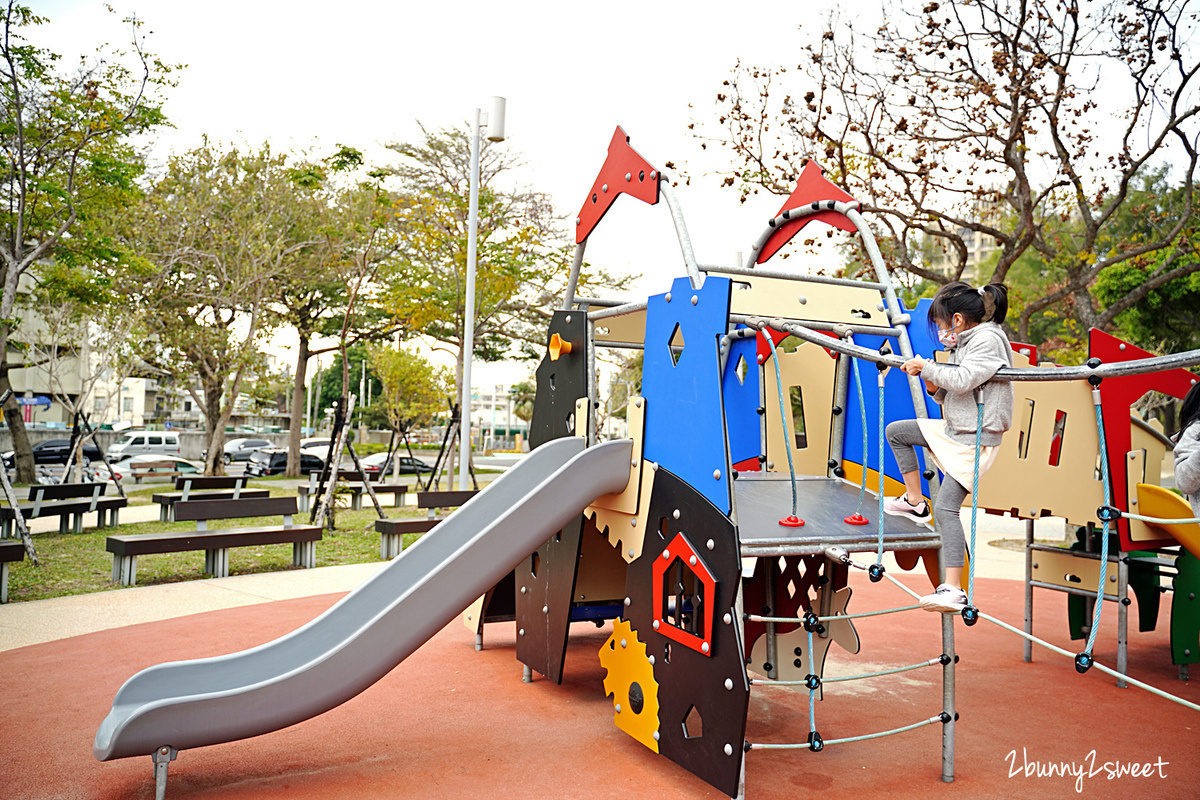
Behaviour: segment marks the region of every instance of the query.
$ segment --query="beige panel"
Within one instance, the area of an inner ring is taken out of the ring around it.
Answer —
[[[731,296],[731,312],[766,317],[780,317],[801,320],[891,327],[886,314],[877,307],[884,301],[879,291],[868,287],[829,285],[796,280],[738,275],[731,276],[734,286]]]
[[[1139,507],[1138,491],[1137,487],[1139,483],[1155,483],[1159,476],[1146,476],[1147,455],[1146,451],[1135,449],[1126,454],[1126,494],[1129,510],[1133,513],[1144,514]],[[1162,538],[1160,533],[1154,530],[1142,521],[1127,518],[1130,534],[1130,541],[1152,541]],[[1133,435],[1134,441],[1138,439],[1138,430],[1135,426]]]
[[[1005,435],[993,466],[980,480],[979,507],[999,512],[1009,512],[1026,519],[1052,515],[1066,518],[1072,524],[1082,525],[1096,519],[1096,509],[1103,503],[1103,486],[1096,472],[1098,441],[1090,387],[1085,381],[1013,382],[1015,398],[1014,427]],[[1052,466],[1049,461],[1056,419],[1059,410],[1066,413],[1058,466]],[[1022,423],[1028,402],[1033,401],[1025,458],[1020,457]]]
[[[644,342],[645,333],[646,311],[642,310],[617,316],[609,317],[594,321],[593,326],[595,342],[612,342],[640,344]]]
[[[487,595],[483,595],[476,600],[463,612],[462,621],[466,628],[476,634],[482,633],[483,627],[483,606]]]
[[[623,559],[630,563],[641,554],[647,522],[647,511],[651,496],[654,479],[658,466],[654,462],[642,461],[644,467],[641,471],[639,493],[639,507],[636,513],[632,514],[592,506],[585,510],[585,514],[594,519],[597,529],[606,534],[611,545],[619,549]]]
[[[592,508],[602,508],[631,515],[636,515],[639,503],[640,475],[643,464],[642,458],[646,400],[636,396],[629,399],[627,406],[627,420],[629,436],[633,441],[630,477],[624,490],[619,493],[604,495],[596,499],[592,504]]]
[[[1067,550],[1052,552],[1038,550],[1033,553],[1033,580],[1057,586],[1096,592],[1100,572],[1101,562],[1096,559],[1082,557]],[[1115,566],[1110,564],[1107,572],[1108,578],[1105,588],[1105,594],[1113,597],[1117,595],[1117,578]]]
[[[767,432],[766,453],[769,471],[788,472],[787,452],[781,446],[785,441],[791,445],[797,474],[824,476],[828,474],[829,447],[836,374],[836,361],[822,348],[812,343],[805,343],[792,353],[778,352],[780,371],[785,387],[800,386],[803,404],[807,441],[807,446],[801,449],[796,447],[790,408],[786,412],[786,438],[781,427],[779,397],[774,366],[768,362],[764,367],[765,403]],[[790,396],[785,392],[785,407],[790,404]]]
[[[620,602],[626,595],[627,564],[609,543],[604,535],[597,532],[593,524],[589,523],[584,526],[575,591],[574,601],[597,603],[607,601]]]

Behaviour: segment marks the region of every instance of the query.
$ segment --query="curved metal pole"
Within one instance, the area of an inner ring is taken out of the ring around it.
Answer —
[[[1082,380],[1092,377],[1107,378],[1144,374],[1200,365],[1200,349],[1175,354],[1127,361],[1103,363],[1093,368],[1085,365],[1047,368],[1019,368],[1005,367],[998,370],[992,378],[1002,381],[1059,381]],[[744,315],[730,315],[730,321],[742,323],[760,330],[768,328],[784,332],[834,351],[873,362],[898,367],[907,359],[894,355],[880,355],[877,351],[849,344],[819,333],[801,325],[776,319]]]
[[[692,245],[682,213],[669,181],[660,170],[660,191],[666,201],[672,217],[683,256],[688,276],[694,289],[700,289],[703,284],[703,278],[693,252]]]
[[[562,310],[570,310],[575,302],[575,297],[585,249],[587,241],[585,237],[584,241],[577,243],[574,258],[565,293],[564,302],[562,306]]]

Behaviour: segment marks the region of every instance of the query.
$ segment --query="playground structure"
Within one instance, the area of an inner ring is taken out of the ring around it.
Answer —
[[[903,308],[856,202],[807,165],[795,191],[755,244],[751,268],[703,267],[696,261],[668,180],[632,149],[618,127],[603,167],[577,218],[577,252],[567,296],[549,325],[531,427],[531,454],[323,615],[288,636],[242,653],[152,667],[127,681],[97,733],[94,752],[99,760],[153,754],[160,796],[176,751],[264,734],[322,713],[366,689],[470,604],[468,626],[477,631],[487,618],[487,594],[513,572],[518,659],[532,672],[560,683],[570,623],[613,619],[613,634],[599,652],[616,725],[636,740],[732,796],[739,795],[749,752],[773,747],[819,751],[829,746],[941,724],[943,781],[954,780],[955,682],[954,616],[930,616],[941,627],[942,649],[901,670],[941,667],[943,704],[901,728],[824,741],[816,724],[815,701],[824,694],[823,663],[831,642],[854,654],[862,647],[849,608],[848,570],[860,566],[879,582],[884,552],[938,576],[936,531],[878,512],[882,495],[900,491],[898,470],[881,436],[886,421],[938,415],[918,381],[893,368],[914,353],[938,350],[926,323],[928,302]],[[1026,633],[1032,633],[1032,588],[1061,589],[1078,605],[1077,635],[1095,635],[1088,597],[1116,601],[1123,638],[1129,587],[1136,593],[1144,625],[1162,575],[1175,573],[1171,656],[1182,669],[1200,657],[1200,617],[1192,600],[1200,531],[1194,523],[1149,523],[1128,515],[1188,518],[1187,503],[1159,488],[1169,444],[1154,426],[1130,419],[1129,405],[1150,388],[1181,396],[1195,379],[1182,368],[1200,362],[1200,352],[1159,360],[1103,334],[1093,333],[1088,368],[1038,365],[1036,348],[1014,345],[1020,367],[997,377],[1018,381],[1015,425],[974,498],[979,509],[1031,520],[1053,514],[1085,529],[1078,551],[1027,550]],[[575,287],[587,240],[619,193],[670,205],[687,272],[664,293],[633,304],[578,297]],[[804,276],[759,267],[813,219],[859,233],[876,269],[875,282]],[[596,442],[595,348],[640,348],[644,353],[641,395],[629,402],[629,439]],[[745,733],[751,688],[796,685],[810,697],[810,734],[804,743],[747,743]],[[937,492],[936,473],[924,471],[925,494]]]

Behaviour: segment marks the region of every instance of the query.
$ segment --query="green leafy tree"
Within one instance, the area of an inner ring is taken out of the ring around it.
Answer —
[[[731,149],[736,165],[724,181],[746,195],[757,190],[788,195],[805,159],[821,160],[829,176],[872,211],[884,252],[895,267],[940,284],[964,275],[971,237],[994,239],[999,251],[989,279],[1004,282],[1025,254],[1034,257],[1047,275],[1039,294],[1026,296],[1013,320],[1018,338],[1028,341],[1035,318],[1051,309],[1085,327],[1104,328],[1155,290],[1200,269],[1181,243],[1195,216],[1193,197],[1200,138],[1196,14],[1182,0],[1120,0],[1086,4],[1075,0],[924,0],[892,9],[878,30],[863,31],[852,21],[831,17],[796,67],[739,67],[717,94],[719,132],[708,137]],[[1135,204],[1140,175],[1160,163],[1169,163],[1183,200],[1165,223],[1138,241],[1121,241],[1122,215]],[[1092,288],[1105,269],[1134,262],[1155,266],[1108,303],[1099,302]],[[919,255],[929,239],[950,255],[949,273],[933,269]]]
[[[382,346],[372,346],[367,348],[370,370],[380,378],[382,387],[381,399],[389,427],[397,433],[405,434],[415,427],[427,425],[446,409],[446,399],[453,390],[452,374],[449,369],[435,365],[420,355],[401,348]]]
[[[143,158],[135,145],[136,139],[167,123],[155,92],[168,85],[171,68],[146,51],[138,20],[129,20],[133,32],[132,53],[99,52],[70,71],[60,69],[60,57],[26,38],[48,21],[12,0],[4,4],[0,48],[0,313],[0,392],[10,388],[9,370],[22,366],[8,361],[10,335],[17,322],[14,312],[23,276],[36,274],[43,264],[55,263],[103,270],[124,259],[124,254],[95,220],[137,198],[136,181],[143,171]],[[18,481],[34,480],[32,456],[19,409],[12,399],[4,406],[4,418],[13,435]]]
[[[156,352],[146,358],[177,377],[204,413],[207,437],[207,473],[221,475],[224,434],[245,378],[263,368],[260,346],[271,321],[267,308],[277,278],[288,269],[291,258],[313,244],[306,214],[305,189],[292,179],[286,157],[273,154],[266,145],[256,152],[219,151],[207,144],[170,160],[164,174],[155,182],[135,214],[127,215],[123,228],[130,247],[140,252],[155,269],[154,277],[143,284],[141,300],[147,310],[147,326]]]

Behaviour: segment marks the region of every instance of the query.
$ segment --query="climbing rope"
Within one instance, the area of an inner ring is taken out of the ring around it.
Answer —
[[[787,453],[791,487],[792,504],[790,517],[780,521],[780,524],[798,527],[804,523],[797,516],[797,485],[791,443],[786,437],[787,425],[787,414],[783,391],[783,385],[777,350],[772,337],[769,332],[763,332],[771,351],[777,382],[777,390],[781,419],[781,426],[785,434],[785,449]]]
[[[855,515],[845,519],[852,524],[866,524],[867,520],[862,515],[867,479],[867,470],[866,457],[868,446],[867,417],[861,376],[858,359],[851,358],[850,365],[853,374],[861,421],[863,443],[862,448],[862,465],[858,503]],[[847,334],[847,340],[853,344],[853,334]]]
[[[1110,514],[1100,514],[1102,526],[1100,569],[1093,619],[1085,649],[1075,657],[1076,669],[1082,673],[1087,671],[1094,663],[1092,652],[1098,632],[1104,601],[1104,593],[1107,579]],[[1098,381],[1093,384],[1092,394],[1098,433],[1098,443],[1103,489],[1103,500],[1106,506],[1111,505],[1112,495],[1107,453],[1106,439]]]
[[[978,506],[978,492],[980,469],[983,415],[983,406],[980,392],[977,388],[976,393],[977,415],[971,497],[970,542],[968,557],[968,582],[967,603],[962,612],[965,623],[969,626],[974,624],[977,618],[977,611],[974,605],[973,597],[974,581],[976,562],[976,541]]]
[[[878,458],[877,462],[878,484],[878,503],[877,512],[878,516],[877,533],[878,542],[875,566],[875,572],[871,572],[871,580],[877,581],[876,573],[882,573],[882,563],[884,551],[884,499],[885,483],[884,464],[885,452],[884,448],[885,432],[885,369],[881,366],[878,371]]]
[[[1168,693],[1151,685],[1133,678],[1093,660],[1091,665],[1111,676],[1163,698],[1194,710],[1200,711],[1200,705]],[[997,618],[980,611],[978,616],[1029,641],[1068,658],[1077,658],[1076,654],[1070,652],[1023,631]],[[890,574],[885,574],[886,578],[907,594],[916,599],[920,598],[919,594]]]

